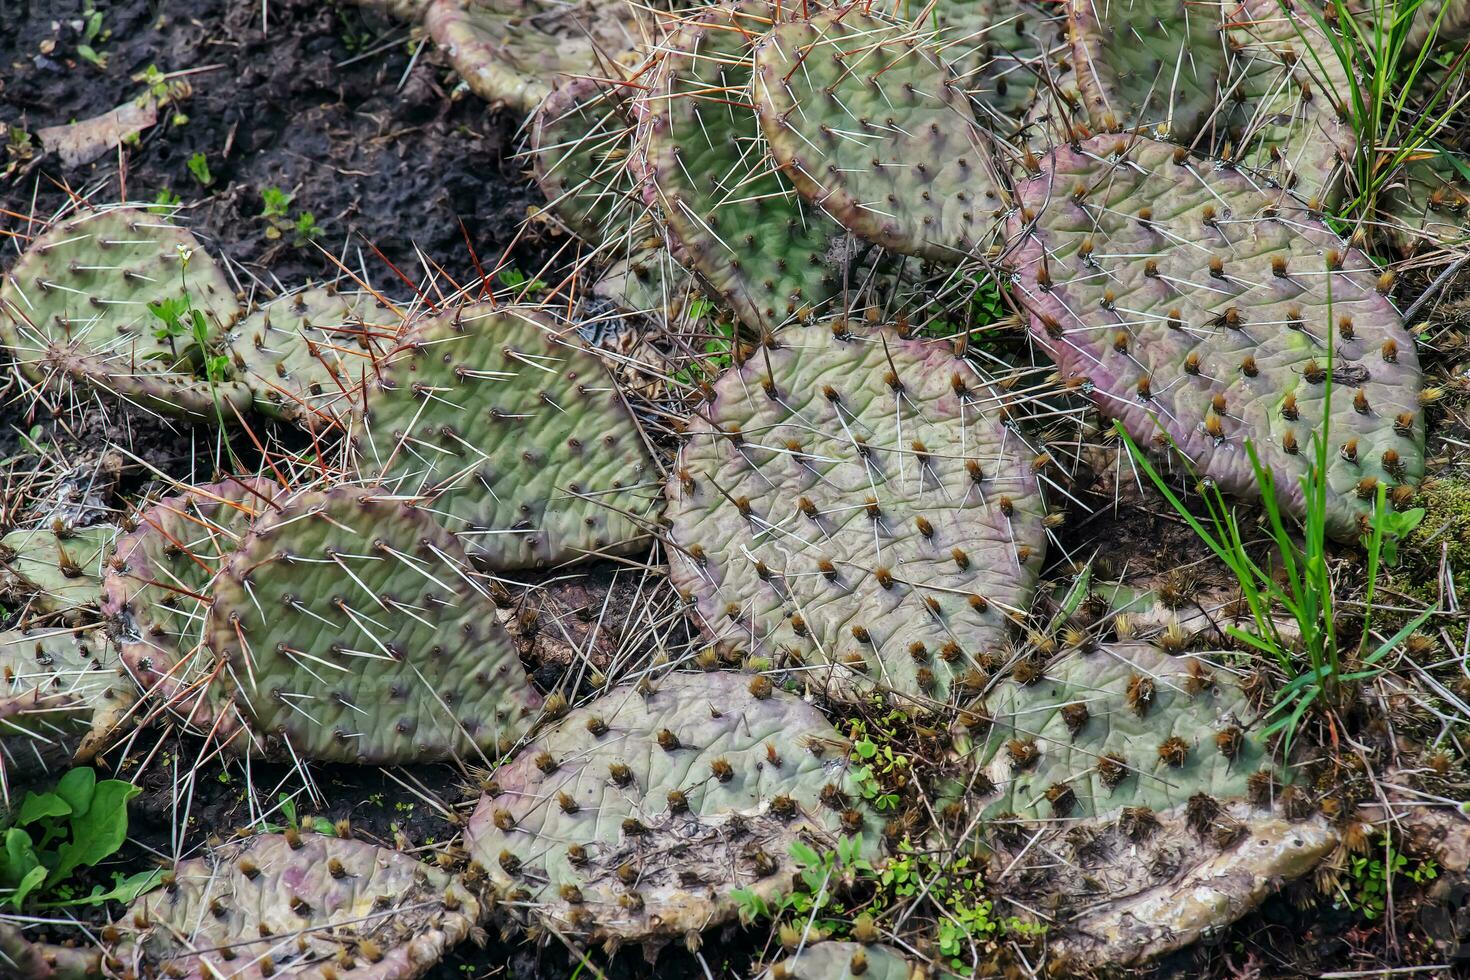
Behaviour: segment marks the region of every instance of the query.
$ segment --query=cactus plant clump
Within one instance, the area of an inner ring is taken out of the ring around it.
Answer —
[[[753,45],[782,14],[780,6],[763,0],[747,0],[733,6],[718,6],[685,18],[665,42],[662,58],[633,109],[639,120],[632,163],[646,183],[645,196],[659,207],[674,250],[719,298],[750,326],[766,328],[813,314],[841,292],[852,249],[845,231],[817,208],[807,205],[760,153],[760,128],[752,105]]]
[[[910,29],[844,8],[777,25],[755,45],[754,102],[763,133],[782,172],[804,197],[859,236],[895,251],[953,263],[995,236],[1009,203],[989,160],[993,150],[977,125],[970,101],[930,43],[923,43]]]
[[[227,354],[237,378],[252,390],[254,408],[265,415],[287,419],[311,430],[331,426],[351,408],[355,395],[381,355],[396,346],[403,317],[379,302],[379,298],[368,291],[339,291],[331,287],[310,286],[268,302],[238,322],[230,332]]]
[[[144,690],[168,703],[179,715],[202,727],[213,721],[207,678],[213,673],[214,658],[204,646],[206,620],[213,579],[258,516],[272,507],[284,491],[272,480],[246,477],[190,488],[142,510],[132,519],[134,530],[118,539],[102,582],[102,612],[111,627],[127,670]]]
[[[84,212],[59,221],[34,238],[0,284],[0,343],[11,351],[21,371],[35,383],[54,386],[80,382],[119,399],[154,411],[213,419],[220,403],[249,406],[249,392],[238,383],[209,383],[201,372],[208,351],[200,349],[191,329],[197,313],[212,339],[224,334],[242,314],[228,280],[190,232],[160,217],[127,207]],[[171,334],[149,304],[187,302],[183,333]]]
[[[1261,719],[1244,687],[1227,669],[1195,656],[1169,656],[1150,644],[1121,643],[1066,652],[1050,662],[1024,660],[965,716],[974,739],[972,786],[1003,893],[1057,921],[1057,947],[1105,962],[1125,963],[1184,944],[1239,917],[1280,882],[1300,876],[1336,843],[1336,833],[1322,817],[1311,817],[1299,788],[1290,786],[1257,733]]]
[[[0,595],[22,608],[27,620],[42,616],[57,616],[71,621],[98,602],[104,559],[119,531],[113,525],[93,525],[85,528],[68,529],[58,526],[12,530],[0,540]]]
[[[0,785],[5,803],[13,802],[11,788],[73,765],[90,761],[121,724],[136,701],[136,691],[123,672],[115,652],[100,631],[11,631],[0,633]]]
[[[1413,339],[1387,296],[1392,280],[1320,222],[1286,208],[1244,174],[1192,158],[1185,148],[1136,137],[1102,136],[1048,153],[1037,175],[1017,187],[1020,209],[1013,219],[1015,287],[1031,316],[1032,333],[1053,354],[1068,382],[1079,385],[1138,440],[1163,449],[1172,444],[1227,492],[1248,496],[1261,492],[1244,444],[1249,439],[1289,509],[1301,514],[1304,494],[1299,480],[1314,463],[1314,438],[1329,439],[1327,528],[1334,537],[1353,540],[1382,487],[1400,504],[1422,476],[1424,426],[1419,397],[1422,379]]]
[[[773,964],[771,968],[760,975],[759,980],[875,980],[921,980],[928,975],[920,965],[911,962],[895,948],[884,945],[866,945],[857,942],[825,941],[814,943]]]
[[[113,943],[104,962],[122,976],[232,977],[241,980],[275,977],[369,980],[411,980],[430,970],[446,950],[470,935],[479,917],[479,902],[457,878],[397,852],[361,841],[292,830],[212,847],[204,856],[179,862],[165,878],[164,886],[139,898],[117,924],[103,933]]]
[[[577,339],[572,327],[560,327],[542,307],[468,304],[420,322],[406,333],[401,347],[380,364],[356,432],[360,472],[397,497],[427,499],[436,517],[457,534],[472,558],[495,568],[547,567],[593,555],[626,553],[644,545],[642,515],[657,492],[647,489],[656,473],[636,420],[603,363]]]
[[[215,581],[206,627],[209,647],[224,665],[210,692],[218,705],[230,698],[249,734],[240,747],[270,756],[374,764],[436,760],[508,747],[526,729],[539,702],[488,597],[468,574],[468,560],[454,537],[438,525],[429,513],[358,487],[342,486],[330,490],[302,492],[259,516]]]
[[[814,707],[774,687],[766,677],[735,673],[675,674],[620,687],[566,714],[556,726],[534,737],[514,761],[497,769],[465,832],[468,848],[499,888],[508,908],[524,908],[559,930],[590,938],[633,942],[681,937],[733,918],[738,908],[733,890],[744,888],[770,902],[790,892],[793,869],[788,848],[798,839],[821,843],[865,831],[864,855],[871,858],[879,834],[847,772],[848,744]]]
[[[990,659],[1008,642],[1012,615],[1029,608],[1046,542],[1036,466],[1043,464],[1002,421],[1003,399],[945,345],[906,339],[890,328],[868,329],[837,322],[783,330],[719,379],[687,428],[687,439],[667,486],[672,581],[693,598],[706,631],[772,661],[830,697],[854,698],[876,689],[892,693],[910,710],[946,700],[957,687],[975,687]]]

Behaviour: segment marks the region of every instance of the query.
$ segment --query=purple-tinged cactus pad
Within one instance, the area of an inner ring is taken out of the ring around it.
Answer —
[[[703,627],[716,639],[746,648],[828,696],[850,699],[877,690],[892,693],[907,710],[945,702],[959,680],[970,677],[1009,639],[1012,616],[1028,610],[1044,552],[1043,506],[1032,451],[1002,420],[1003,399],[946,345],[903,339],[893,328],[865,329],[834,322],[785,330],[715,382],[713,400],[698,407],[667,490],[672,581],[694,599]]]
[[[1066,381],[1079,384],[1141,443],[1166,449],[1171,439],[1198,470],[1228,492],[1247,497],[1260,495],[1245,448],[1247,438],[1274,475],[1280,497],[1298,514],[1304,504],[1299,478],[1307,473],[1326,407],[1328,343],[1332,344],[1328,529],[1337,538],[1354,540],[1381,487],[1412,486],[1422,476],[1424,424],[1419,401],[1422,379],[1413,339],[1383,291],[1388,285],[1368,259],[1316,220],[1282,206],[1278,196],[1234,169],[1192,157],[1183,148],[1138,137],[1100,136],[1077,146],[1061,146],[1041,161],[1041,173],[1016,188],[1021,210],[1013,217],[1015,288],[1031,315],[1032,332],[1057,361]]]
[[[726,673],[673,674],[619,687],[576,709],[530,741],[515,760],[492,773],[492,792],[482,799],[468,825],[465,842],[512,908],[524,908],[559,930],[594,940],[609,938],[632,942],[680,937],[733,919],[739,908],[732,892],[743,887],[772,903],[791,891],[794,867],[789,851],[798,839],[828,850],[841,835],[863,833],[863,857],[876,856],[878,829],[848,773],[849,744],[815,708],[757,675]]]
[[[227,664],[216,684],[227,684],[253,741],[248,748],[272,756],[369,764],[408,763],[495,752],[524,733],[540,703],[488,598],[468,575],[469,561],[455,539],[425,511],[376,497],[362,487],[342,486],[331,490],[304,492],[259,517],[216,580],[206,628],[209,646]]]
[[[171,881],[136,900],[117,926],[124,936],[106,961],[138,976],[169,976],[190,980],[290,978],[373,980],[411,980],[424,974],[453,946],[471,934],[479,915],[479,903],[457,878],[400,853],[357,840],[292,831],[282,835],[269,834],[211,848],[205,856],[184,861],[173,867]]]

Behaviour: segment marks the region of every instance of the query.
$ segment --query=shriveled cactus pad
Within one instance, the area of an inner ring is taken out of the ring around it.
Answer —
[[[360,980],[409,980],[424,973],[473,929],[480,910],[474,895],[454,877],[397,852],[360,841],[292,831],[284,835],[268,834],[212,848],[205,856],[180,862],[166,885],[138,899],[118,925],[126,935],[108,959],[141,976],[259,978],[286,976],[319,980],[345,976]]]
[[[125,207],[102,211],[83,211],[56,224],[34,239],[0,284],[0,343],[10,349],[24,374],[37,383],[54,384],[60,379],[83,382],[96,389],[156,411],[213,417],[217,400],[247,406],[250,397],[242,386],[228,383],[211,387],[198,373],[203,355],[188,330],[181,336],[161,340],[157,333],[163,325],[147,305],[187,297],[216,339],[234,324],[241,312],[228,280],[191,233],[158,216]]]
[[[969,100],[940,58],[938,49],[906,25],[890,24],[847,8],[776,26],[756,45],[753,96],[763,133],[784,173],[805,197],[859,236],[896,251],[954,262],[998,231],[1006,204],[998,181],[992,177],[989,143],[977,126]]]
[[[666,42],[667,50],[635,107],[640,119],[635,161],[650,184],[650,196],[662,208],[664,223],[696,274],[749,325],[768,328],[819,310],[840,291],[848,258],[847,234],[830,218],[801,199],[759,149],[760,129],[752,105],[752,46],[770,28],[780,8],[763,0],[748,0],[732,7],[715,7],[684,20]]]
[[[299,495],[259,518],[215,583],[207,627],[210,648],[228,663],[214,697],[232,696],[251,733],[253,750],[292,757],[378,764],[442,759],[495,748],[502,739],[514,740],[525,730],[539,702],[489,601],[467,577],[467,559],[453,537],[424,512],[401,503],[380,500],[361,488],[347,486]]]
[[[466,828],[467,845],[508,899],[565,931],[632,942],[681,935],[730,919],[738,912],[732,890],[744,887],[770,901],[791,889],[790,843],[802,838],[829,847],[836,835],[868,831],[864,841],[874,848],[878,836],[847,773],[848,744],[815,708],[749,674],[670,674],[644,687],[626,684],[575,710],[530,742],[516,760],[493,773],[494,793],[483,798]]]
[[[920,980],[927,975],[921,966],[911,962],[893,947],[841,941],[816,942],[777,962],[760,976],[759,980],[892,980]]]
[[[237,378],[251,388],[255,408],[265,414],[285,418],[314,429],[328,426],[351,407],[354,396],[365,377],[371,376],[376,358],[396,345],[403,319],[367,291],[339,291],[329,287],[312,286],[271,301],[244,318],[231,333],[228,355]]]
[[[1248,496],[1260,493],[1244,445],[1250,439],[1290,509],[1302,511],[1300,476],[1308,472],[1315,437],[1330,426],[1328,529],[1336,537],[1354,539],[1380,488],[1416,483],[1423,473],[1422,377],[1412,337],[1383,291],[1388,285],[1368,259],[1312,218],[1287,212],[1243,174],[1192,158],[1183,148],[1136,137],[1101,136],[1074,147],[1059,147],[1041,161],[1041,173],[1017,188],[1022,209],[1014,220],[1016,287],[1029,312],[1035,337],[1054,355],[1067,379],[1084,384],[1104,412],[1121,420],[1137,440],[1162,447],[1172,440],[1200,471],[1229,492]],[[1331,401],[1327,414],[1330,355]]]
[[[889,328],[851,332],[842,322],[788,329],[715,382],[713,400],[698,407],[667,490],[672,580],[695,598],[704,627],[717,638],[746,647],[832,697],[855,697],[873,689],[892,691],[909,709],[946,700],[955,684],[973,673],[980,657],[1007,641],[1010,612],[1028,609],[1044,551],[1043,506],[1030,451],[999,419],[1000,397],[945,345],[904,339]]]
[[[71,630],[11,631],[0,632],[0,778],[5,786],[78,763],[89,761],[118,727],[136,700],[135,688],[124,675],[114,650],[99,630],[82,633]]]
[[[489,102],[503,104],[523,112],[531,110],[550,91],[552,78],[557,74],[606,76],[616,58],[643,40],[637,28],[634,7],[619,0],[593,0],[587,3],[565,4],[540,0],[428,0],[423,21],[428,32],[445,52],[471,90]]]
[[[121,655],[131,674],[145,690],[165,698],[183,715],[202,725],[211,719],[202,678],[211,671],[213,656],[203,647],[210,589],[214,578],[257,516],[270,509],[283,490],[272,480],[247,477],[192,488],[162,500],[136,514],[134,530],[118,539],[103,580],[102,612],[114,629]]]
[[[94,606],[98,601],[104,559],[118,533],[113,525],[95,525],[74,530],[45,527],[13,530],[0,539],[0,595],[16,605],[23,605],[32,614],[55,614],[70,617],[85,607]]]
[[[644,534],[637,520],[654,497],[655,469],[632,414],[601,361],[578,340],[571,325],[557,325],[541,307],[472,304],[438,315],[411,328],[401,349],[380,366],[359,433],[359,465],[364,474],[398,496],[427,498],[435,515],[455,533],[474,559],[499,568],[545,567],[596,554],[622,554],[642,546]]]

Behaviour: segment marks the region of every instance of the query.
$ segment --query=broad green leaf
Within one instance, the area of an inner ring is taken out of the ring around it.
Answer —
[[[91,804],[97,783],[95,771],[89,767],[81,767],[70,770],[61,777],[55,789],[55,793],[69,804],[73,821],[85,816]]]
[[[85,905],[95,906],[108,901],[131,903],[140,895],[156,887],[162,880],[164,869],[159,868],[141,872],[125,877],[119,874],[114,874],[114,888],[104,891],[102,884],[95,885],[90,894],[84,897],[53,902],[40,903],[38,907],[42,909],[49,909]]]
[[[121,780],[104,780],[96,785],[91,805],[85,816],[72,822],[72,840],[62,845],[59,851],[59,861],[46,880],[52,884],[63,880],[76,868],[94,865],[115,853],[127,837],[127,802],[140,793],[140,788]]]
[[[42,793],[28,792],[21,804],[16,821],[17,826],[26,826],[44,818],[65,817],[73,812],[72,807],[56,793]]]
[[[14,908],[19,909],[32,891],[42,884],[47,875],[46,868],[38,866],[25,875],[13,893],[6,899]]]
[[[0,855],[0,885],[9,888],[16,888],[24,878],[40,865],[40,861],[34,850],[31,839],[25,831],[18,828],[12,828],[6,832],[3,855]]]

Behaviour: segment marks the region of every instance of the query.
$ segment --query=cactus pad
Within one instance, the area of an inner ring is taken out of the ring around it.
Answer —
[[[474,559],[499,568],[547,567],[598,553],[625,553],[643,546],[643,533],[633,516],[642,515],[657,491],[639,488],[657,477],[634,418],[601,361],[576,339],[574,327],[559,327],[542,307],[467,305],[419,323],[405,336],[403,346],[380,366],[358,434],[359,467],[397,496],[432,498],[432,512],[455,533]]]
[[[221,336],[241,314],[228,280],[192,234],[161,217],[126,208],[84,212],[57,223],[35,238],[0,284],[0,343],[10,349],[24,374],[35,382],[53,386],[78,381],[150,410],[214,418],[217,398],[242,407],[250,402],[243,386],[225,383],[212,388],[197,373],[202,355],[190,335],[160,340],[156,333],[162,325],[147,304],[187,297],[194,311],[201,313],[213,338]]]
[[[870,980],[921,980],[927,975],[921,967],[912,963],[893,947],[844,941],[825,941],[814,943],[779,961],[759,976],[759,980]]]
[[[592,242],[602,242],[620,220],[626,225],[634,210],[636,187],[625,162],[633,130],[625,117],[626,108],[616,86],[591,78],[564,79],[538,107],[532,119],[531,138],[533,176],[555,212],[574,231]]]
[[[910,29],[846,9],[778,25],[755,46],[754,100],[763,133],[782,172],[807,199],[861,237],[900,252],[953,263],[994,235],[1006,204],[999,182],[990,175],[991,161],[968,99],[931,46],[920,42]]]
[[[751,0],[732,7],[715,7],[684,20],[665,43],[666,54],[634,108],[640,119],[634,162],[650,185],[651,198],[663,209],[663,220],[693,272],[748,325],[767,328],[818,310],[841,291],[849,248],[848,237],[836,223],[800,197],[761,153],[759,125],[751,105],[752,45],[770,26],[778,8],[761,0]]]
[[[1042,504],[1031,453],[998,419],[999,398],[945,345],[903,339],[890,328],[852,333],[838,322],[786,330],[716,382],[713,402],[700,407],[667,488],[674,585],[693,595],[706,630],[768,658],[830,696],[850,698],[875,689],[894,692],[909,708],[947,699],[956,682],[974,673],[982,658],[1008,640],[1011,612],[1028,609],[1045,547]]]
[[[8,800],[11,786],[78,763],[89,762],[110,735],[117,729],[136,700],[135,688],[124,675],[116,655],[100,631],[87,632],[37,630],[0,632],[0,780]]]
[[[516,760],[493,773],[494,790],[480,802],[466,830],[467,846],[512,903],[521,902],[557,928],[593,938],[615,937],[628,942],[679,936],[735,917],[734,888],[747,888],[771,902],[791,889],[790,845],[799,838],[829,844],[835,836],[867,830],[866,841],[878,839],[847,772],[848,744],[815,708],[749,674],[673,674],[638,685],[624,685],[569,713],[554,727],[533,738]]]
[[[113,525],[94,525],[74,530],[46,528],[17,529],[0,538],[0,594],[15,604],[23,604],[30,615],[57,615],[72,619],[80,610],[98,603],[104,558],[118,533]]]
[[[1332,342],[1328,530],[1334,537],[1353,539],[1379,488],[1415,484],[1423,473],[1423,417],[1419,402],[1421,375],[1413,339],[1383,291],[1390,284],[1367,259],[1314,219],[1284,211],[1246,175],[1191,158],[1185,149],[1141,138],[1104,136],[1048,154],[1039,175],[1019,186],[1012,261],[1018,270],[1016,288],[1032,316],[1033,334],[1056,357],[1065,377],[1088,390],[1104,412],[1120,420],[1140,443],[1168,446],[1169,440],[1227,492],[1248,496],[1260,493],[1243,443],[1251,439],[1289,509],[1302,513],[1300,476],[1308,472],[1315,434],[1322,430],[1328,378],[1328,341]]]
[[[360,980],[410,980],[427,972],[448,949],[469,935],[480,913],[476,898],[454,877],[400,853],[360,841],[292,831],[282,835],[264,835],[214,847],[205,856],[180,862],[165,885],[139,898],[118,925],[125,935],[107,959],[142,976],[263,978],[275,976],[322,980],[345,976]]]
[[[365,376],[371,374],[376,357],[397,345],[401,316],[383,306],[369,292],[339,292],[331,288],[313,286],[271,301],[241,320],[230,334],[228,355],[237,379],[251,388],[255,408],[264,414],[288,419],[313,430],[326,427],[345,414]]]
[[[209,595],[213,579],[258,515],[268,510],[283,491],[271,480],[246,477],[190,488],[184,493],[161,500],[137,514],[135,530],[119,538],[103,579],[102,613],[112,625],[123,661],[142,689],[161,698],[196,725],[207,725],[212,719],[210,694],[202,681],[213,669],[213,656],[203,647]]]
[[[1468,158],[1448,150],[1427,148],[1404,163],[1398,175],[1379,198],[1380,216],[1394,245],[1402,254],[1462,243],[1470,236],[1470,184],[1462,175]]]
[[[259,518],[216,580],[207,626],[209,646],[228,666],[216,685],[228,682],[240,714],[255,738],[251,749],[271,755],[369,764],[434,760],[489,749],[524,732],[539,701],[489,600],[467,576],[468,561],[455,539],[427,514],[402,503],[378,500],[362,488],[347,487],[301,493]]]

